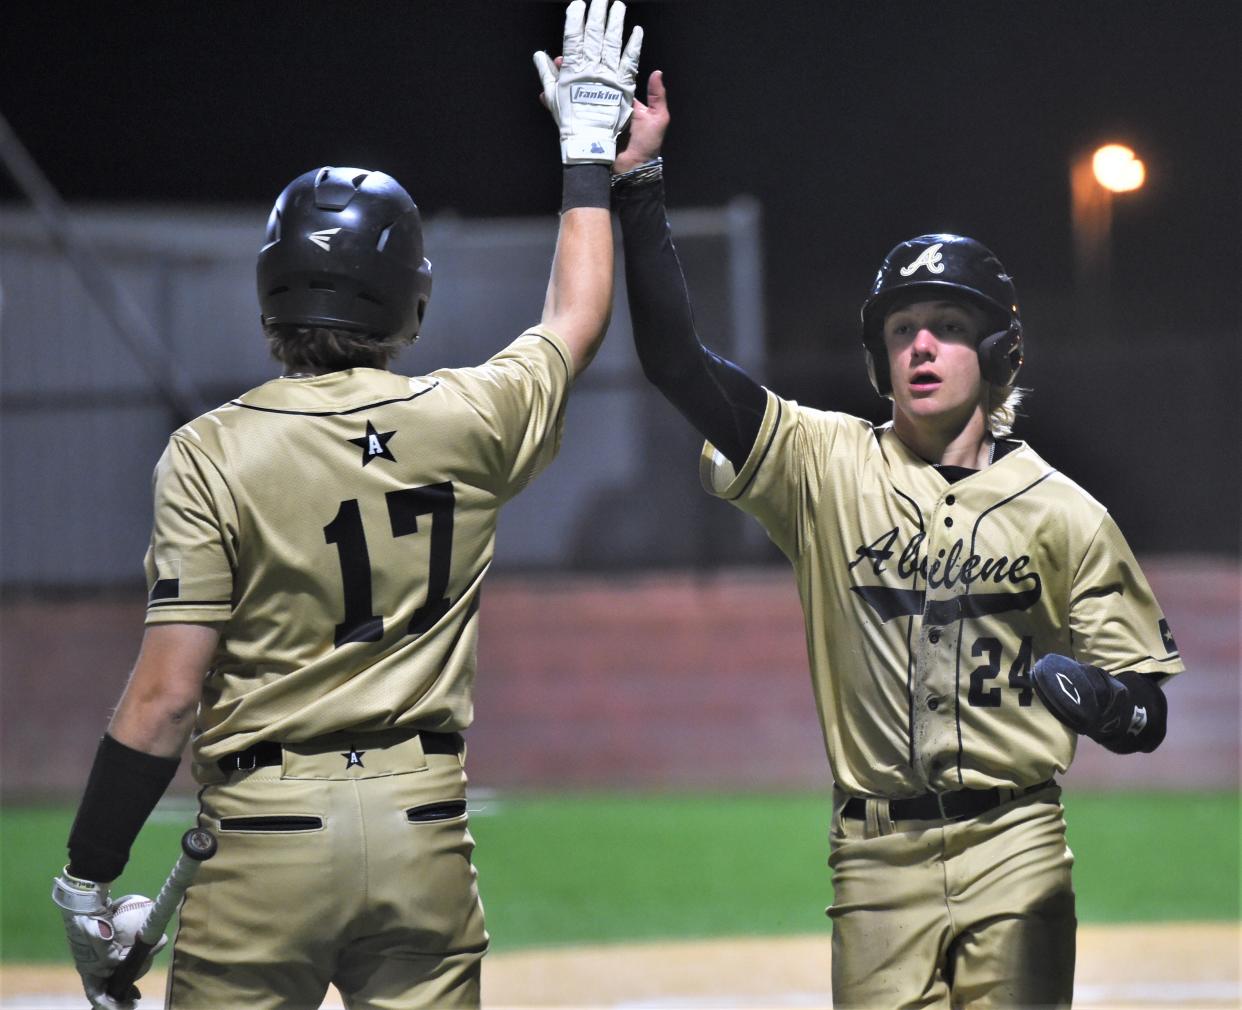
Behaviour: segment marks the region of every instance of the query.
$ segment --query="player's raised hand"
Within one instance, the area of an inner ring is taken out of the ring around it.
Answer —
[[[636,26],[622,49],[625,4],[617,0],[609,6],[608,0],[591,0],[589,11],[584,0],[572,0],[566,11],[562,57],[554,61],[545,51],[533,55],[543,89],[543,97],[560,129],[562,160],[565,164],[612,163],[616,155],[617,137],[631,115],[643,29]]]
[[[650,75],[647,86],[647,103],[635,99],[629,124],[619,143],[619,151],[612,168],[613,175],[622,174],[659,156],[662,148],[662,143],[670,121],[666,90],[661,70],[656,70]]]

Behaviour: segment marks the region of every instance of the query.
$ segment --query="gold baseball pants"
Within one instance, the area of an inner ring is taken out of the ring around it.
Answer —
[[[1051,785],[958,822],[888,820],[885,801],[867,801],[865,818],[842,817],[845,798],[838,792],[834,805],[829,864],[833,870],[834,904],[827,910],[833,925],[832,987],[835,1007],[898,1010],[902,1008],[999,1008],[1070,1007],[1073,988],[1076,922],[1071,881],[1072,854],[1067,846],[1059,786]]]
[[[173,1010],[311,1010],[319,1007],[331,982],[351,1010],[479,1007],[481,962],[488,945],[472,859],[474,844],[466,823],[464,758],[457,754],[425,754],[418,735],[398,734],[318,740],[312,745],[286,745],[278,765],[224,774],[202,788],[199,824],[217,833],[219,852],[202,867],[183,904],[168,980],[167,1002]]]

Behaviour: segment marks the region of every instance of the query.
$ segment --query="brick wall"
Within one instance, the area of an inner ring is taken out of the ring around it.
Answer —
[[[780,568],[601,577],[494,577],[484,589],[475,724],[470,733],[470,775],[476,787],[547,789],[615,787],[826,788],[829,781],[809,679],[798,603],[790,573]],[[0,611],[3,645],[0,654],[0,785],[6,798],[76,794],[84,782],[93,750],[133,660],[141,633],[142,599],[9,601]],[[1236,561],[1190,557],[1147,559],[1145,566],[1186,658],[1188,673],[1170,687],[1170,736],[1156,755],[1121,758],[1085,741],[1069,777],[1072,786],[1236,788],[1239,774],[1239,619],[1242,612],[1242,575]],[[178,788],[191,789],[184,770]]]

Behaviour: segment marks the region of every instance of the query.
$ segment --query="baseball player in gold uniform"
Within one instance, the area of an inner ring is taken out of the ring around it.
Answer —
[[[835,787],[831,834],[834,1005],[872,1008],[1068,1006],[1072,997],[1076,923],[1058,775],[1068,769],[1081,733],[1120,753],[1153,750],[1165,735],[1166,702],[1158,681],[1183,669],[1172,636],[1138,564],[1106,509],[1022,442],[1010,439],[1023,337],[1014,286],[997,259],[976,240],[948,234],[925,235],[896,246],[885,259],[862,309],[863,344],[875,388],[892,402],[892,420],[881,425],[785,400],[700,344],[667,221],[659,150],[669,117],[663,81],[658,72],[649,81],[647,105],[637,101],[628,145],[614,166],[614,203],[620,213],[635,341],[646,374],[706,438],[700,473],[706,489],[754,516],[793,565],[804,614],[812,681]]]
[[[257,267],[264,330],[285,373],[176,430],[154,473],[155,521],[146,567],[150,588],[146,633],[134,672],[99,748],[69,841],[70,862],[52,888],[88,998],[95,1007],[118,1007],[102,990],[132,937],[114,936],[107,884],[120,874],[139,829],[171,779],[188,738],[201,797],[199,824],[216,832],[220,847],[186,895],[169,975],[168,1005],[202,1010],[317,1007],[332,982],[351,1008],[471,1007],[480,1003],[480,963],[488,946],[467,825],[463,732],[471,725],[480,585],[492,561],[498,509],[550,463],[558,448],[569,386],[593,357],[609,321],[613,275],[608,169],[632,101],[642,30],[623,43],[624,4],[578,0],[567,7],[563,63],[536,55],[545,98],[559,127],[564,171],[563,211],[542,320],[482,365],[411,378],[387,370],[390,355],[417,337],[432,286],[417,207],[399,183],[382,172],[326,167],[296,178],[275,203]]]

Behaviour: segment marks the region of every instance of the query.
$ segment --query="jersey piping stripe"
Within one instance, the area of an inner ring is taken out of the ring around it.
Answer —
[[[980,514],[972,529],[971,549],[973,553],[980,524],[991,512],[995,511],[1022,496],[1058,472],[1054,469],[1049,471],[1030,484],[985,510]]]
[[[962,764],[963,752],[961,721],[961,652],[963,636],[959,633],[957,647],[955,677],[955,694],[957,701],[955,707],[955,718],[957,741],[957,772],[959,784],[964,784]],[[972,528],[970,550],[974,556],[979,529],[983,521],[988,515],[1022,496],[1058,472],[1053,468],[1030,484],[986,509],[978,516]],[[964,595],[969,596],[970,588],[968,583]]]
[[[915,766],[914,715],[915,703],[913,685],[914,659],[912,646],[914,615],[907,617],[907,691],[908,713],[908,759],[912,770]],[[925,526],[922,511],[917,501],[894,486],[893,490],[912,505],[918,518],[918,528],[921,533],[925,533]],[[912,591],[917,592],[918,569],[916,565],[912,578]]]
[[[336,411],[311,411],[264,407],[245,403],[236,400],[230,401],[231,405],[255,411],[313,417],[343,416],[373,409],[395,403],[411,401],[435,389],[441,383],[437,380],[434,384],[409,396],[389,399],[366,404],[359,407]]]
[[[767,442],[755,463],[754,467],[750,476],[743,487],[732,497],[724,500],[734,501],[743,496],[758,475],[758,471],[770,450],[780,426],[783,412],[783,404],[778,398],[777,402],[778,412]]]
[[[161,607],[178,606],[231,606],[231,600],[192,600],[168,599],[167,600],[153,601],[149,603],[147,609],[152,609]]]
[[[554,342],[542,334],[536,333],[532,335],[538,336],[542,340],[549,344],[555,352],[560,360],[566,372],[566,376],[571,376],[569,364],[565,359],[560,350]]]

